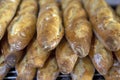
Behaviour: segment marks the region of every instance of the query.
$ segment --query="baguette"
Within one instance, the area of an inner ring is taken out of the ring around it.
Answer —
[[[22,61],[20,63],[16,64],[17,76],[16,80],[33,80],[34,77],[36,72],[36,68],[34,68],[28,65],[27,62],[28,61],[26,56],[29,54],[26,54]]]
[[[2,55],[1,53],[2,56],[0,58],[1,59],[0,63],[6,62],[4,63],[8,65],[11,67],[11,68],[15,66],[14,65],[18,62],[19,62],[19,61],[23,55],[23,51],[15,51],[15,52],[11,50],[11,47],[10,47],[6,38],[7,37],[4,37],[1,42],[0,48],[1,46],[1,51]]]
[[[61,18],[59,9],[57,3],[56,4],[55,0],[40,0],[39,2],[40,6],[40,10],[37,22],[37,38],[39,45],[44,49],[42,50],[50,51],[54,49],[58,44],[62,38],[64,33],[64,31],[62,25],[62,20]]]
[[[105,1],[106,0],[82,0],[83,3],[85,8],[89,15],[91,23],[93,24],[93,29],[95,34],[100,41],[105,47],[111,51],[118,51],[120,48],[120,25],[119,21],[114,12],[110,7]]]
[[[20,8],[17,15],[16,16],[11,23],[8,28],[8,40],[9,44],[13,51],[17,51],[22,50],[26,47],[32,38],[35,32],[36,24],[37,16],[36,18],[37,10],[37,1],[35,0],[22,0],[22,4],[21,2]]]
[[[0,0],[0,41],[4,35],[6,31],[6,29],[8,26],[10,22],[14,16],[16,12],[17,8],[20,3],[20,0]]]
[[[114,60],[114,64],[113,65],[109,71],[108,74],[104,75],[105,80],[119,80],[120,78],[120,71],[119,73],[120,69],[120,63],[118,61]]]
[[[55,56],[50,56],[50,57],[46,63],[43,68],[39,68],[37,72],[37,80],[49,80],[47,79],[52,80],[56,80],[57,76],[58,76],[59,72],[58,66],[56,61]]]
[[[78,0],[62,0],[62,1],[61,5],[62,3],[63,14],[65,29],[65,34],[67,39],[70,44],[71,47],[74,52],[74,53],[78,54],[80,58],[87,56],[89,52],[91,41],[92,36],[92,32],[91,25],[87,19],[87,16],[85,11],[82,6],[81,2]]]
[[[48,52],[42,49],[39,45],[37,40],[35,38],[28,47],[27,52],[27,57],[26,57],[28,61],[27,60],[27,64],[28,64],[33,67],[38,67],[36,68],[40,67],[39,68],[43,67],[44,64],[48,58],[50,54],[50,52]]]
[[[104,48],[104,46],[100,43],[101,42],[96,39],[98,38],[94,38],[92,44],[91,49],[89,55],[94,65],[98,72],[102,75],[106,75],[113,64],[113,59],[112,52]]]
[[[64,74],[68,74],[72,72],[78,58],[78,55],[73,52],[70,46],[66,40],[64,38],[58,46],[57,45],[56,52],[56,58],[59,69],[60,72]]]
[[[72,77],[72,80],[93,80],[93,76],[94,76],[95,69],[89,57],[84,57],[86,58],[79,59],[73,71],[73,73],[71,73]]]
[[[3,37],[1,41],[0,48],[1,46],[0,50],[1,54],[0,52],[0,80],[3,80],[4,78],[7,74],[11,68],[5,61],[6,56],[9,54],[9,49],[8,44],[6,38],[7,37]]]
[[[6,37],[4,37],[1,42],[1,46],[0,47],[1,47],[1,51],[0,62],[0,80],[4,80],[3,79],[7,74],[12,67],[14,67],[15,64],[21,59],[22,55],[22,51],[16,52],[12,53],[14,52],[11,52],[8,42],[7,43]],[[7,56],[9,56],[10,53],[15,54],[19,54],[16,59],[16,56],[13,57],[11,56],[13,58],[8,58],[8,60],[7,62],[6,60]],[[10,62],[12,63],[8,63],[8,62],[9,61]]]

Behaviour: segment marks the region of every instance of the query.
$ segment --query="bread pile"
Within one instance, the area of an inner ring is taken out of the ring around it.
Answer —
[[[56,80],[60,72],[63,74],[70,74],[73,80],[92,80],[94,75],[95,69],[102,75],[104,76],[106,80],[119,80],[120,74],[119,69],[120,71],[120,19],[118,15],[120,16],[120,6],[116,9],[116,13],[104,0],[62,0],[58,3],[57,1],[53,0],[0,0],[0,80],[3,80],[4,78],[11,68],[15,67],[17,72],[17,76],[16,80],[33,80],[37,72],[37,80]]]

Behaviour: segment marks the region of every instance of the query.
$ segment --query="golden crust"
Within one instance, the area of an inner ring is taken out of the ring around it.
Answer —
[[[40,7],[41,7],[47,4],[54,3],[56,1],[54,0],[38,0],[39,2]]]
[[[86,58],[79,59],[76,65],[72,74],[71,73],[72,77],[72,80],[92,80],[94,75],[95,69],[90,59],[88,58],[90,57],[84,57]]]
[[[0,41],[4,35],[6,31],[6,29],[8,25],[14,16],[16,12],[18,6],[20,2],[20,0],[0,0]]]
[[[23,0],[21,4],[20,9],[17,15],[13,20],[10,25],[8,29],[8,41],[12,49],[16,51],[24,49],[28,44],[32,38],[35,32],[36,22],[37,17],[36,19],[37,9],[37,4],[36,0]]]
[[[44,67],[43,68],[39,68],[37,74],[37,80],[49,80],[47,79],[52,80],[56,80],[57,77],[59,73],[59,71],[57,63],[55,57],[53,57],[51,56],[48,60]]]
[[[78,55],[73,52],[67,41],[63,39],[61,43],[57,46],[56,51],[56,57],[57,63],[59,67],[59,71],[64,74],[68,74],[72,72],[76,62],[78,58]]]
[[[120,78],[120,63],[119,62],[114,60],[114,64],[113,65],[109,71],[108,74],[107,74],[104,76],[105,80],[119,80]]]
[[[109,70],[113,64],[113,59],[112,52],[104,48],[104,47],[95,37],[95,41],[94,39],[93,41],[89,55],[95,67],[99,73],[103,75],[107,74]]]
[[[106,48],[112,51],[118,51],[120,48],[120,24],[118,19],[117,19],[115,14],[108,4],[104,1],[106,0],[82,0],[83,3],[85,8],[87,11],[89,15],[90,19],[90,21],[91,21],[93,25],[93,29],[97,37]]]
[[[46,4],[43,4],[45,5],[41,7],[40,5],[40,11],[37,22],[37,38],[38,42],[43,49],[44,50],[45,50],[49,51],[54,49],[58,44],[62,38],[64,33],[64,31],[62,25],[62,20],[61,18],[59,9],[57,4],[54,0],[52,3],[47,3],[50,1],[46,2]],[[46,1],[48,0],[44,0]],[[41,2],[40,4],[42,4]]]
[[[92,34],[91,24],[89,22],[86,17],[87,17],[86,13],[82,6],[82,5],[79,0],[62,0],[63,14],[64,21],[65,27],[65,31],[66,37],[71,46],[71,47],[75,53],[79,55],[79,57],[82,57],[80,58],[87,56],[89,52],[91,42]]]
[[[41,66],[42,68],[45,62],[48,58],[50,54],[50,52],[44,51],[39,45],[37,41],[38,40],[33,40],[31,44],[28,46],[27,53],[27,58],[28,62],[27,62],[30,66],[35,67],[39,67],[40,68]]]
[[[17,76],[16,80],[33,80],[34,77],[36,72],[36,68],[34,68],[28,65],[27,62],[27,58],[25,57],[29,54],[26,54],[26,55],[21,62],[16,65],[17,75]]]

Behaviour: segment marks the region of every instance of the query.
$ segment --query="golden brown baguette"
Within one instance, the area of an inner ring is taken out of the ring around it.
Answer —
[[[119,17],[120,17],[120,4],[119,4],[116,9],[116,12]]]
[[[11,52],[9,45],[6,39],[7,38],[3,38],[1,42],[1,47],[0,45],[1,49],[0,62],[0,80],[4,80],[3,79],[12,67],[14,67],[14,66],[21,58],[23,54],[23,52],[22,51],[16,52]],[[12,53],[11,54],[11,55],[8,54]],[[20,55],[15,55],[18,54]],[[7,57],[7,61],[6,59]],[[8,57],[9,56],[11,57]]]
[[[10,50],[8,46],[8,44],[6,40],[6,37],[3,37],[1,41],[0,48],[0,80],[3,80],[4,78],[7,74],[11,68],[5,61],[6,56],[9,54],[9,50]]]
[[[24,49],[28,44],[32,38],[35,32],[36,25],[36,21],[37,17],[36,19],[37,9],[37,1],[35,0],[22,0],[22,2],[20,6],[20,8],[18,12],[18,13],[11,23],[8,28],[8,41],[10,46],[14,51],[18,51]]]
[[[27,60],[27,64],[28,64],[33,67],[37,67],[38,68],[39,67],[40,68],[41,66],[42,68],[45,62],[48,58],[50,54],[50,52],[48,52],[42,49],[39,45],[36,39],[35,39],[33,40],[32,40],[30,45],[28,45],[27,53],[27,57],[26,57],[28,61]]]
[[[36,72],[36,68],[34,68],[28,65],[27,62],[28,61],[26,56],[29,54],[26,54],[24,58],[23,57],[23,61],[22,59],[21,62],[16,65],[17,75],[17,76],[16,80],[33,80],[34,77]]]
[[[8,43],[7,39],[6,38],[8,37],[5,36],[1,41],[0,47],[2,48],[0,49],[2,54],[1,55],[0,59],[3,61],[0,61],[0,64],[2,62],[3,63],[4,62],[10,66],[10,67],[14,67],[15,64],[20,60],[23,55],[23,51],[12,51],[11,48]]]
[[[68,74],[72,72],[76,62],[78,58],[78,55],[73,52],[70,46],[66,40],[64,38],[57,47],[56,50],[56,58],[59,69],[60,72],[64,74]]]
[[[82,5],[79,0],[62,0],[62,1],[61,5],[62,3],[63,14],[65,29],[65,31],[66,37],[71,46],[71,47],[74,52],[75,53],[79,55],[79,57],[82,57],[80,58],[87,56],[89,52],[91,41],[92,36],[92,32],[91,25],[87,19],[87,16],[85,11],[82,6]]]
[[[59,72],[58,66],[56,61],[55,56],[50,56],[50,57],[47,61],[43,68],[39,68],[37,72],[37,80],[56,80],[57,76],[58,76]]]
[[[110,7],[105,1],[106,0],[82,0],[83,3],[85,8],[89,15],[90,19],[91,23],[92,21],[93,27],[94,33],[95,33],[97,37],[104,46],[108,49],[112,51],[118,51],[120,48],[120,25],[119,21],[116,16],[112,9]]]
[[[55,0],[50,0],[50,3],[49,0],[40,0],[39,3],[40,1],[39,5],[40,3],[40,10],[37,22],[37,38],[39,45],[44,49],[42,50],[50,51],[54,49],[58,44],[62,38],[64,33],[64,31],[62,25],[62,20],[61,18],[59,9],[57,3],[56,4]]]
[[[100,74],[103,75],[107,74],[109,70],[113,64],[113,59],[112,52],[104,48],[104,46],[100,43],[101,42],[96,39],[98,38],[94,38],[92,41],[92,44],[91,49],[89,55],[95,67]]]
[[[14,16],[16,12],[18,6],[20,2],[20,0],[0,0],[0,41],[4,35],[6,31],[6,29],[10,22]]]
[[[72,75],[71,73],[72,77],[72,80],[92,80],[94,75],[95,69],[89,57],[84,57],[86,58],[79,59],[74,69]]]
[[[105,80],[119,80],[120,78],[120,63],[118,61],[114,60],[114,63],[112,67],[109,71],[108,74],[104,75]]]

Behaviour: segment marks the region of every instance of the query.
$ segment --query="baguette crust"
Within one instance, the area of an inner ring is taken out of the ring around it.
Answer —
[[[90,17],[90,21],[91,21],[93,25],[93,29],[97,37],[104,46],[108,49],[112,51],[118,51],[120,48],[120,25],[119,21],[116,16],[112,9],[110,7],[105,1],[106,0],[82,0],[83,3],[85,8],[87,11]]]
[[[106,75],[113,64],[113,59],[112,52],[104,48],[104,47],[95,37],[95,41],[94,39],[93,41],[89,55],[94,65],[98,72],[102,75]]]
[[[92,32],[91,25],[87,19],[87,16],[85,11],[82,6],[82,5],[79,0],[62,0],[63,16],[64,20],[65,30],[66,37],[71,46],[71,47],[74,52],[75,53],[79,55],[79,57],[82,57],[80,58],[87,56],[89,52],[91,41],[92,36]]]
[[[29,54],[26,54],[26,55],[21,62],[16,65],[17,75],[17,76],[16,80],[33,80],[34,77],[36,72],[36,68],[34,68],[28,65],[27,62],[27,57],[25,57]]]
[[[120,69],[120,63],[118,61],[114,60],[114,64],[113,65],[109,71],[108,74],[104,75],[105,80],[119,80],[120,78],[120,71],[119,73]]]
[[[4,80],[3,79],[7,74],[12,67],[14,67],[15,64],[21,59],[22,55],[22,51],[17,52],[13,52],[11,51],[8,43],[6,39],[6,37],[4,37],[1,42],[1,46],[0,47],[1,47],[1,51],[0,62],[0,80]],[[12,53],[12,54],[11,58],[10,57],[8,59],[8,55],[9,57],[11,55],[10,53]],[[17,55],[13,55],[14,54],[18,54],[18,57]],[[13,58],[13,56],[14,56],[14,57]],[[7,58],[7,61],[6,59]],[[9,63],[8,64],[8,62],[9,62]]]
[[[92,80],[94,75],[95,69],[90,59],[88,58],[90,57],[84,57],[86,58],[79,59],[74,69],[72,75],[71,73],[72,77],[72,80]]]
[[[39,45],[37,40],[35,40],[37,39],[33,40],[31,44],[28,46],[27,53],[27,58],[28,62],[27,62],[30,66],[35,67],[39,68],[38,67],[40,68],[43,67],[44,64],[48,58],[50,54],[50,52],[44,51]]]
[[[45,0],[46,1],[41,0],[40,3],[40,5],[41,3],[40,8],[41,6],[40,11],[37,22],[37,38],[39,45],[44,49],[42,50],[50,51],[54,49],[58,44],[62,38],[64,34],[64,31],[62,25],[62,20],[61,18],[59,9],[57,4],[54,0],[50,0],[51,1],[49,4],[49,0]],[[45,2],[44,4],[43,6],[43,2]]]
[[[20,2],[20,0],[0,0],[0,41],[4,35],[6,31],[6,29],[10,22],[14,16],[16,12],[18,6]]]
[[[11,23],[8,29],[8,41],[11,47],[14,51],[18,51],[24,49],[28,44],[32,38],[35,32],[36,22],[37,17],[36,19],[37,9],[37,1],[35,0],[23,0],[21,4],[20,9],[17,15]]]
[[[59,73],[59,71],[57,63],[55,57],[51,56],[48,60],[46,64],[45,64],[43,68],[39,68],[37,74],[37,80],[49,80],[47,79],[52,80],[56,80],[57,77]]]
[[[66,40],[64,38],[61,43],[57,46],[56,51],[56,57],[57,63],[59,67],[59,71],[64,74],[68,74],[72,72],[78,58],[78,55],[73,52],[70,46]]]

